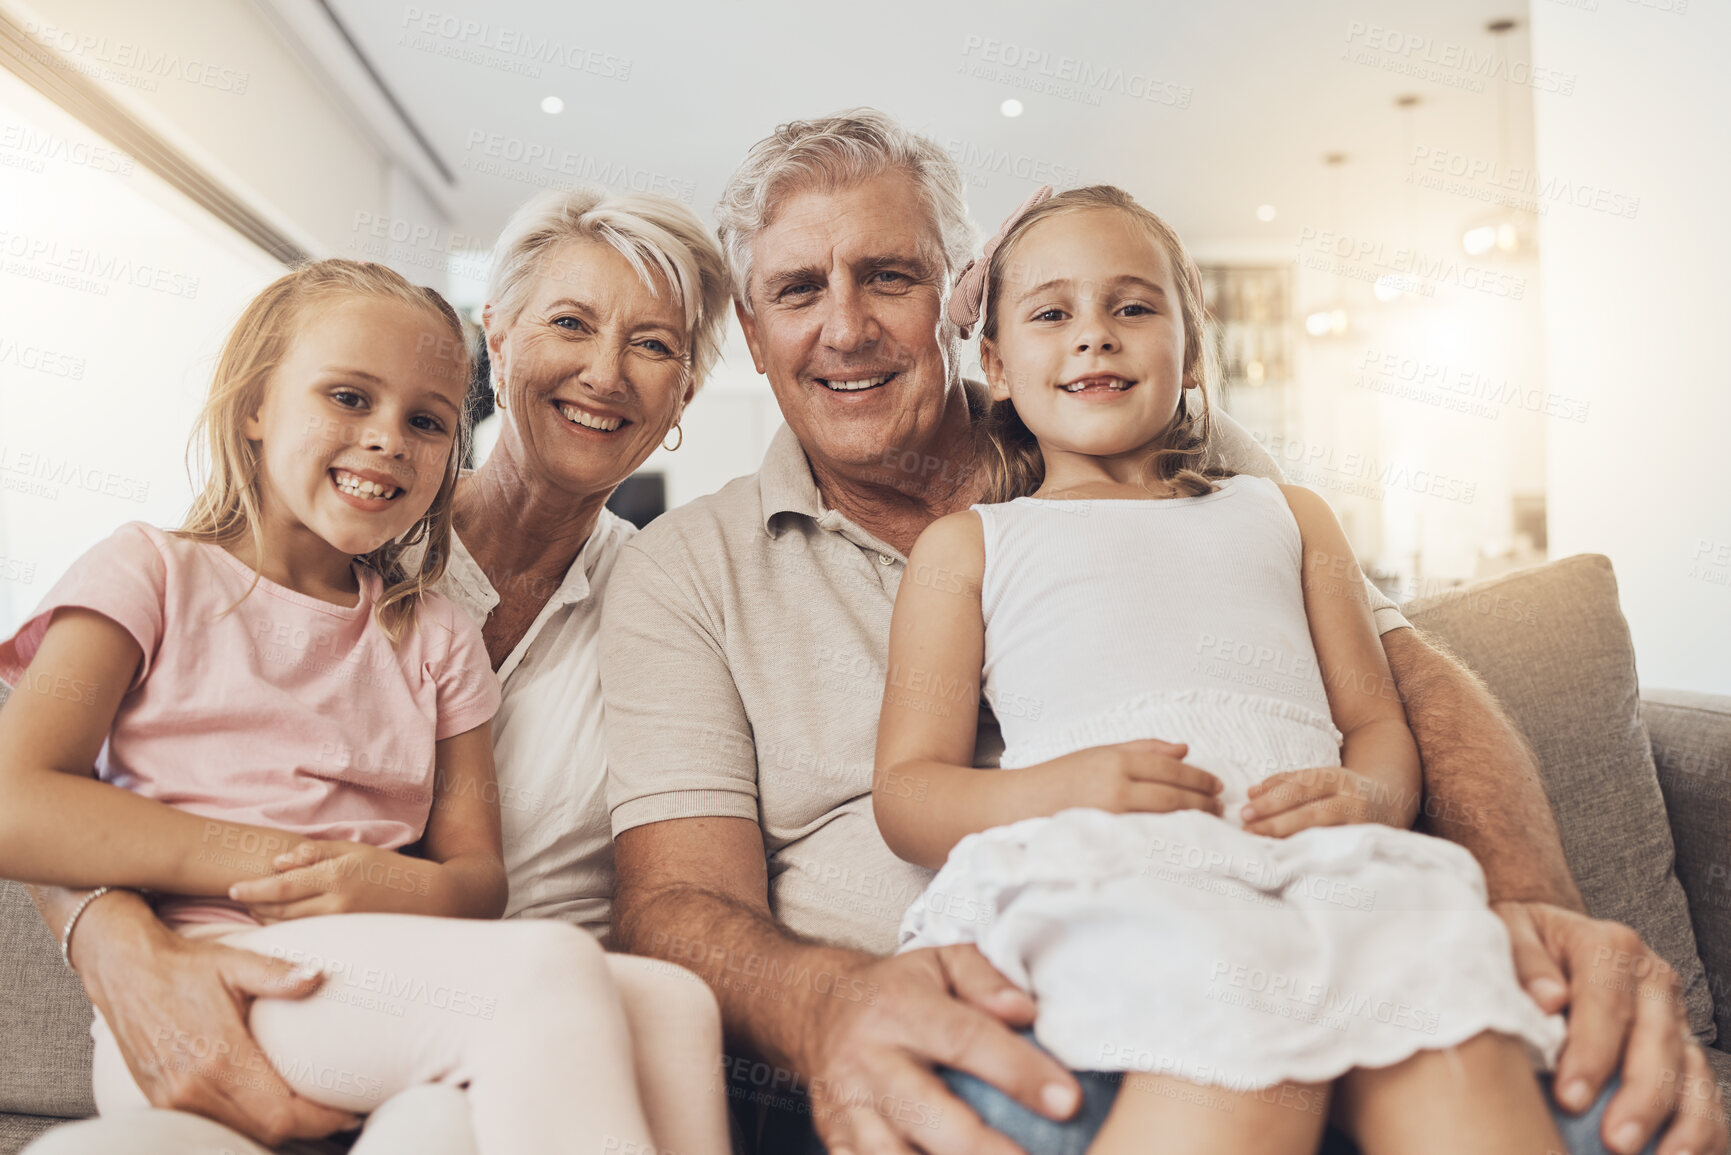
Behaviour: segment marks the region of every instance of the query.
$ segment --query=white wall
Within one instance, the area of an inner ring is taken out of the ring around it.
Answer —
[[[1572,95],[1537,94],[1537,162],[1541,176],[1640,198],[1634,219],[1593,211],[1550,214],[1543,222],[1540,242],[1551,375],[1555,388],[1591,399],[1590,420],[1553,426],[1549,450],[1550,531],[1553,556],[1592,551],[1612,558],[1635,641],[1642,684],[1731,692],[1731,379],[1726,347],[1731,301],[1731,223],[1725,204],[1731,177],[1731,128],[1723,55],[1731,39],[1731,8],[1702,0],[1600,0],[1593,10],[1534,0],[1532,10],[1534,64],[1579,75]]]
[[[387,159],[378,141],[342,99],[331,92],[332,85],[276,27],[265,10],[239,0],[151,0],[150,4],[102,0],[5,0],[30,33],[223,182],[315,255],[339,255],[348,248],[357,210],[385,211]]]
[[[179,525],[191,498],[184,451],[223,338],[247,300],[282,272],[280,264],[83,127],[7,71],[0,70],[0,637],[9,634],[79,554],[127,520]]]
[[[184,447],[222,341],[246,301],[284,270],[277,262],[5,70],[0,70],[0,636],[9,633],[79,553],[129,519],[178,525],[191,498]],[[414,156],[404,156],[350,91],[275,22],[272,9],[240,1],[0,0],[62,68],[88,77],[314,255],[348,255],[392,263],[416,281],[444,288],[445,216]]]

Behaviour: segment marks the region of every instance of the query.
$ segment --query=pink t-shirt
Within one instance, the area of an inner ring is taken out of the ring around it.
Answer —
[[[372,612],[383,585],[376,572],[356,564],[361,596],[353,608],[329,604],[258,577],[251,569],[219,546],[192,541],[135,521],[83,555],[12,638],[0,645],[0,678],[17,685],[39,646],[55,609],[80,606],[101,613],[129,631],[144,653],[135,681],[123,699],[96,768],[100,779],[202,816],[397,849],[421,838],[433,798],[436,742],[490,721],[501,697],[479,630],[451,601],[437,594],[424,594],[414,624],[394,647]],[[224,901],[174,904],[176,923],[246,915]]]

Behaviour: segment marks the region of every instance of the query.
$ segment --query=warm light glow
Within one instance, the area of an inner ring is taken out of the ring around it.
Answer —
[[[1277,215],[1275,207],[1269,204],[1263,204],[1258,207],[1256,211],[1256,216],[1259,221],[1266,222],[1273,221]]]
[[[1486,253],[1496,246],[1498,238],[1498,229],[1490,224],[1469,229],[1462,235],[1462,246],[1469,255],[1478,256]]]
[[[1378,301],[1385,302],[1391,302],[1404,294],[1405,288],[1403,278],[1393,274],[1386,274],[1377,279],[1373,286],[1373,294]]]
[[[1008,98],[1001,103],[1000,111],[1003,116],[1010,118],[1020,117],[1024,110],[1023,102],[1014,98]]]
[[[1348,315],[1344,309],[1337,308],[1332,310],[1314,312],[1306,317],[1305,326],[1307,333],[1313,336],[1339,335],[1345,333],[1348,327]]]
[[[565,106],[564,101],[556,95],[549,95],[541,101],[540,106],[543,112],[552,115],[560,114]]]
[[[1245,375],[1248,381],[1255,384],[1259,384],[1264,380],[1266,371],[1263,363],[1258,360],[1252,360],[1245,365]]]

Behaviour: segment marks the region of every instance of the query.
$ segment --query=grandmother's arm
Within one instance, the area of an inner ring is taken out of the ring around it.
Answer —
[[[290,962],[218,943],[184,938],[166,927],[139,893],[120,889],[102,895],[82,910],[70,941],[70,959],[90,1000],[108,1023],[132,1075],[153,1107],[191,1112],[215,1120],[270,1148],[292,1139],[315,1139],[357,1124],[353,1114],[302,1098],[271,1068],[247,1028],[247,1011],[254,997],[302,999],[318,989],[322,976],[297,970]],[[31,897],[56,941],[89,891],[54,887],[29,887]],[[253,1077],[238,1082],[218,1062],[189,1064],[175,1046],[189,1037],[210,1040],[212,1053],[232,1056],[230,1062],[247,1063]]]
[[[319,976],[298,972],[292,964],[240,949],[183,939],[164,926],[142,896],[130,890],[113,890],[87,903],[91,890],[29,885],[28,891],[52,937],[60,943],[74,914],[79,914],[68,957],[90,1000],[109,1023],[130,1070],[153,1107],[191,1111],[218,1121],[270,1147],[292,1138],[318,1138],[354,1124],[351,1114],[299,1097],[266,1062],[255,1077],[240,1085],[216,1068],[192,1067],[173,1051],[174,1040],[192,1036],[209,1039],[235,1057],[259,1053],[245,1025],[246,1004],[255,996],[302,998],[319,988]],[[0,710],[12,691],[0,681]]]

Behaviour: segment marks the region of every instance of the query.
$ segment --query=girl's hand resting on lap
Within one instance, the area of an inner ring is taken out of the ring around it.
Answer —
[[[1114,813],[1142,812],[1161,813],[1195,808],[1220,816],[1222,783],[1213,774],[1181,761],[1189,749],[1186,744],[1147,739],[1081,750],[1048,763],[1063,800],[1051,812],[1073,806],[1090,807]]]
[[[273,875],[239,882],[230,888],[228,897],[246,905],[250,913],[265,923],[298,918],[343,913],[442,914],[444,895],[442,865],[364,843],[350,841],[309,839],[272,860]]]
[[[1417,798],[1403,798],[1382,782],[1339,765],[1282,772],[1266,779],[1249,789],[1249,801],[1241,811],[1246,832],[1284,838],[1307,828],[1372,822],[1409,829],[1416,814]]]

